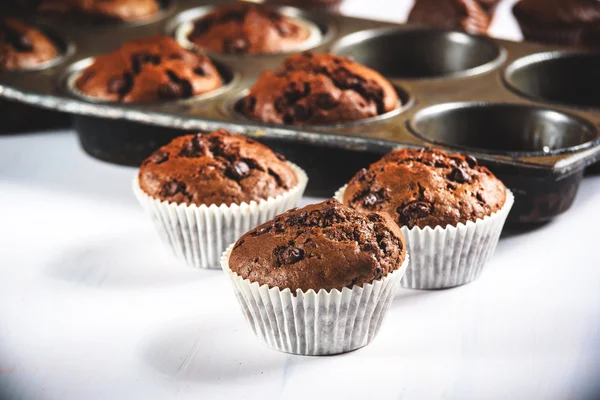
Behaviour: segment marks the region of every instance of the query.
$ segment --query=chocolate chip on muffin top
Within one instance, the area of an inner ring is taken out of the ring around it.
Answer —
[[[382,278],[400,267],[407,255],[403,237],[397,225],[387,217],[375,213],[363,214],[343,205],[336,200],[327,201],[287,212],[243,235],[237,242],[230,255],[229,268],[243,278],[264,285],[297,291],[342,289],[346,287],[359,286]]]
[[[76,13],[96,19],[118,20],[125,21],[133,21],[149,17],[155,14],[160,10],[160,6],[157,0],[39,0],[37,3],[37,10],[43,12],[62,13]]]
[[[13,18],[0,18],[0,70],[15,70],[33,68],[43,63],[54,59],[58,56],[59,52],[54,43],[44,34],[38,30],[29,26],[18,20]]]
[[[137,102],[168,101],[187,98],[209,92],[222,86],[222,80],[217,70],[208,57],[190,51],[180,46],[174,39],[164,36],[135,39],[125,44],[114,52],[96,57],[92,65],[83,71],[75,83],[76,88],[84,94],[103,100],[128,103]]]
[[[278,71],[264,72],[250,89],[248,95],[238,103],[237,110],[252,119],[270,123],[301,125],[314,125],[339,123],[364,119],[377,116],[393,110],[398,106],[399,100],[393,86],[378,73],[362,65],[348,59],[330,54],[313,54],[308,52],[288,57]]]
[[[415,4],[408,17],[408,22],[426,25],[443,29],[450,29],[461,30],[473,34],[484,34],[487,32],[490,22],[489,16],[476,0],[416,0]]]
[[[228,205],[261,200],[280,195],[296,186],[298,182],[295,171],[283,160],[283,156],[276,154],[267,147],[249,138],[240,135],[230,134],[222,129],[208,134],[186,135],[175,139],[155,152],[143,162],[138,175],[140,188],[151,197],[171,202],[200,205],[223,204]]]
[[[297,50],[309,37],[310,33],[307,28],[276,10],[262,5],[247,3],[239,3],[219,7],[196,21],[193,30],[187,37],[191,42],[204,49],[225,54],[254,54],[277,53]]]
[[[360,171],[350,180],[343,197],[344,203],[360,211],[369,212],[375,211],[388,213],[400,226],[415,227],[420,228],[453,225],[474,221],[488,216],[502,208],[506,199],[506,187],[486,167],[480,166],[475,158],[428,149],[404,149],[392,152],[367,168]]]

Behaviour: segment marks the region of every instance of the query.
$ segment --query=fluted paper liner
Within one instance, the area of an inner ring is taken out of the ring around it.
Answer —
[[[220,258],[225,248],[234,242],[247,231],[298,205],[308,181],[308,177],[304,171],[293,163],[287,162],[296,174],[298,182],[295,187],[280,195],[256,202],[226,205],[195,205],[179,204],[154,198],[146,194],[139,186],[137,175],[133,183],[133,191],[144,209],[151,215],[161,238],[177,257],[184,260],[190,267],[218,269]]]
[[[279,351],[302,355],[329,355],[353,351],[370,343],[378,333],[408,265],[408,255],[401,266],[381,279],[361,287],[356,285],[351,288],[336,289],[328,291],[322,289],[318,292],[311,290],[304,292],[299,289],[293,292],[288,288],[284,289],[262,285],[239,276],[229,268],[229,259],[233,245],[226,250],[221,259],[221,266],[230,279],[246,320],[256,335],[264,344]]]
[[[422,229],[418,227],[409,228],[401,227],[411,259],[411,265],[402,281],[402,286],[414,289],[438,289],[454,287],[471,282],[479,277],[484,267],[494,252],[507,217],[514,202],[514,197],[511,191],[507,189],[505,203],[501,209],[486,217],[455,226],[448,225],[444,228],[440,226],[434,228],[426,227]],[[346,185],[335,193],[334,197],[342,203]]]

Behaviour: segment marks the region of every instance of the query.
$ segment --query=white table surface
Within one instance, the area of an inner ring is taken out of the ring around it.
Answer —
[[[480,280],[468,285],[446,291],[421,291],[401,290],[378,337],[368,346],[353,353],[329,357],[302,357],[279,353],[262,346],[247,327],[228,282],[220,271],[196,271],[179,265],[161,245],[150,222],[136,202],[129,186],[136,170],[95,161],[82,153],[72,132],[47,132],[39,134],[0,137],[0,388],[0,399],[129,399],[288,398],[525,399],[600,398],[600,262],[596,232],[600,222],[600,177],[586,177],[573,208],[551,223],[531,232],[503,238]]]

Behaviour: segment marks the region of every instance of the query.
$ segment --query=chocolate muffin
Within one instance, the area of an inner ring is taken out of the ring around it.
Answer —
[[[484,218],[501,209],[506,201],[506,187],[487,168],[479,165],[474,157],[454,154],[447,154],[437,150],[423,149],[404,149],[390,153],[369,167],[358,172],[349,183],[344,193],[343,200],[345,204],[364,212],[386,212],[401,226],[421,228],[462,224]]]
[[[158,150],[142,163],[138,176],[140,188],[149,196],[165,201],[188,205],[239,204],[243,202],[258,201],[283,194],[297,184],[298,180],[294,172],[281,156],[275,153],[265,146],[247,137],[231,134],[222,129],[208,134],[187,135],[179,137]]]
[[[37,3],[36,9],[41,12],[47,12],[63,14],[77,14],[89,17],[93,19],[125,21],[133,21],[154,16],[160,9],[160,5],[157,0],[36,0],[31,3]]]
[[[325,202],[289,211],[250,231],[240,238],[233,249],[229,261],[229,268],[243,278],[259,284],[282,289],[288,288],[295,292],[298,288],[305,292],[313,288],[317,293],[320,289],[329,290],[363,285],[380,279],[400,267],[407,255],[403,237],[397,225],[386,216],[374,213],[366,214],[360,213],[332,199]]]
[[[348,59],[330,54],[320,54],[304,53],[288,57],[278,71],[264,72],[250,89],[248,95],[237,104],[237,111],[252,119],[268,123],[299,125],[315,125],[340,123],[374,117],[391,111],[398,107],[399,100],[394,88],[387,80],[378,73],[362,65]]]
[[[84,94],[107,101],[130,103],[135,102],[169,101],[186,98],[206,93],[219,88],[223,83],[219,73],[208,57],[188,50],[180,46],[174,39],[164,36],[135,39],[125,44],[114,52],[96,57],[92,65],[85,69],[75,81],[75,87]]]
[[[488,15],[476,0],[416,0],[408,18],[408,22],[442,29],[461,30],[471,34],[485,34],[490,24],[490,19]]]
[[[344,0],[265,0],[265,4],[282,5],[312,10],[315,9],[320,10],[335,11],[339,11],[340,7]]]
[[[193,29],[188,36],[188,40],[203,49],[226,54],[259,54],[287,52],[297,50],[303,46],[309,38],[310,32],[305,26],[273,9],[259,4],[243,3],[238,3],[219,7],[195,21]]]
[[[580,45],[582,33],[587,26],[600,25],[600,2],[596,0],[521,0],[513,6],[513,13],[518,21],[525,38],[529,40],[554,44]]]
[[[59,55],[59,51],[54,43],[45,34],[38,30],[25,24],[17,19],[9,18],[2,18],[0,21],[0,71],[5,70],[13,71],[14,70],[33,68],[54,59]]]

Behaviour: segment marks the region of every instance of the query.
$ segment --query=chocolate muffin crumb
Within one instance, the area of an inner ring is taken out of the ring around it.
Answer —
[[[430,26],[442,29],[448,29],[461,30],[471,34],[485,34],[490,24],[490,19],[488,15],[476,0],[416,0],[408,18],[408,22]]]
[[[462,224],[488,216],[502,208],[506,199],[506,187],[486,168],[479,165],[474,157],[445,153],[437,150],[421,149],[403,149],[388,154],[365,170],[361,170],[350,181],[345,191],[343,200],[345,204],[364,212],[386,212],[400,225],[412,228],[416,226],[420,228]]]
[[[133,21],[149,17],[154,15],[160,10],[160,6],[157,0],[39,0],[31,2],[37,4],[36,11],[60,14],[77,14],[99,20]]]
[[[6,70],[11,71],[23,69],[33,68],[58,57],[59,51],[54,43],[45,34],[38,30],[25,24],[19,20],[12,18],[0,18],[0,70]]]
[[[282,194],[296,186],[298,181],[295,173],[287,163],[279,159],[275,153],[265,146],[247,137],[231,134],[223,130],[218,130],[212,133],[181,136],[159,149],[143,162],[138,175],[140,188],[151,197],[170,202],[201,205],[241,204],[243,202],[258,201]]]
[[[307,52],[288,57],[278,71],[264,72],[250,89],[248,94],[238,105],[238,111],[252,119],[270,123],[301,125],[312,125],[338,123],[359,120],[377,116],[393,110],[398,106],[399,100],[394,88],[384,77],[372,70],[348,59],[330,54],[314,54]]]
[[[218,71],[208,57],[190,51],[181,47],[174,39],[163,36],[135,39],[125,44],[113,53],[97,56],[93,64],[84,70],[75,82],[76,88],[85,94],[102,100],[127,103],[136,102],[169,101],[187,98],[209,92],[220,87],[223,83]]]
[[[206,50],[227,54],[255,54],[278,53],[296,50],[309,38],[310,34],[309,30],[292,19],[269,7],[258,4],[244,3],[237,3],[229,5],[221,6],[195,21],[193,30],[188,36],[189,41]]]
[[[250,231],[240,238],[232,251],[229,262],[230,269],[243,278],[270,287],[289,288],[294,292],[298,289],[303,291],[314,290],[341,290],[345,287],[362,286],[386,276],[401,266],[406,256],[406,250],[403,237],[397,225],[386,216],[374,213],[366,214],[360,213],[332,199],[321,203],[289,211]]]

